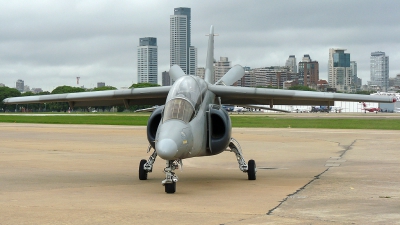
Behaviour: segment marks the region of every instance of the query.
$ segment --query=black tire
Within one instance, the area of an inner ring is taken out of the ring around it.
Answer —
[[[169,194],[175,193],[176,189],[176,182],[172,182],[174,183],[166,183],[165,186],[165,192]]]
[[[247,170],[248,176],[248,180],[256,180],[256,165],[254,160],[249,160],[248,163],[248,172]]]
[[[143,159],[140,161],[139,168],[139,179],[142,180],[147,180],[147,173],[148,173],[144,168],[144,166],[147,161],[148,160]]]

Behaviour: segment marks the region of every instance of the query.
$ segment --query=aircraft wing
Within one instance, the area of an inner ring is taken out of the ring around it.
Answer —
[[[123,105],[127,106],[132,105],[163,105],[170,89],[170,86],[165,86],[159,87],[138,88],[119,90],[101,91],[58,94],[44,95],[20,97],[16,97],[4,99],[4,104],[23,104],[38,103],[61,102],[67,102],[71,107],[88,106],[112,106]]]
[[[288,90],[261,88],[239,87],[215,85],[209,85],[209,90],[213,92],[217,97],[221,97],[222,104],[246,105],[250,104],[263,105],[271,105],[271,109],[273,105],[314,105],[319,106],[323,105],[328,106],[333,106],[335,101],[348,101],[361,102],[365,101],[391,103],[396,101],[390,96],[364,95],[321,92]]]

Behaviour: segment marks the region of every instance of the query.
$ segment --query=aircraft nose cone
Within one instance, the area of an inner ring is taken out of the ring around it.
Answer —
[[[173,160],[178,150],[177,144],[171,139],[163,139],[161,140],[156,142],[156,149],[157,155],[166,160]]]

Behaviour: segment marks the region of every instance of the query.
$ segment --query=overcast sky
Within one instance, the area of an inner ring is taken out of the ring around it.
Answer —
[[[198,48],[198,67],[205,67],[207,35],[211,24],[215,26],[215,33],[219,34],[215,41],[215,58],[228,57],[233,65],[238,64],[254,68],[269,66],[284,65],[289,55],[295,55],[298,63],[305,54],[309,54],[313,60],[319,61],[321,79],[327,79],[327,67],[329,48],[345,48],[351,55],[351,60],[358,62],[358,76],[362,78],[364,84],[369,78],[369,63],[371,51],[383,51],[389,56],[390,66],[390,78],[400,73],[400,1],[390,0],[334,0],[330,1],[312,0],[294,1],[284,0],[270,1],[254,0],[239,1],[223,0],[184,1],[148,0],[144,1],[104,0],[25,0],[0,0],[0,82],[10,87],[15,87],[15,83],[19,78],[32,88],[39,87],[49,91],[60,85],[76,86],[76,77],[80,76],[80,85],[87,87],[95,87],[99,81],[118,88],[128,86],[137,81],[137,46],[141,37],[156,37],[158,42],[159,73],[169,69],[169,18],[175,7],[190,7],[192,14],[192,45]]]

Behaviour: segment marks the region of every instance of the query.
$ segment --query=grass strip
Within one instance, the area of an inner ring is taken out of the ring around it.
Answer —
[[[100,115],[92,115],[94,116],[87,115],[81,116],[83,115],[73,115],[63,116],[59,115],[55,116],[11,116],[5,115],[7,116],[2,115],[0,118],[0,122],[17,123],[32,123],[55,124],[80,124],[103,125],[128,125],[143,126],[147,125],[147,123],[149,116],[120,116],[108,115],[104,116]]]
[[[232,123],[234,127],[248,127],[250,128],[255,127],[280,128],[316,128],[339,129],[371,129],[394,130],[400,130],[400,119],[357,118],[281,118],[265,117],[261,116],[259,117],[231,117]]]
[[[400,119],[394,118],[288,118],[261,116],[231,116],[232,127],[263,128],[315,128],[338,129],[371,129],[394,130],[400,130]],[[0,115],[0,122],[15,123],[34,123],[57,124],[85,124],[108,125],[120,125],[143,126],[147,125],[149,115],[82,115],[71,115],[65,116],[61,115],[53,116],[26,116]]]

